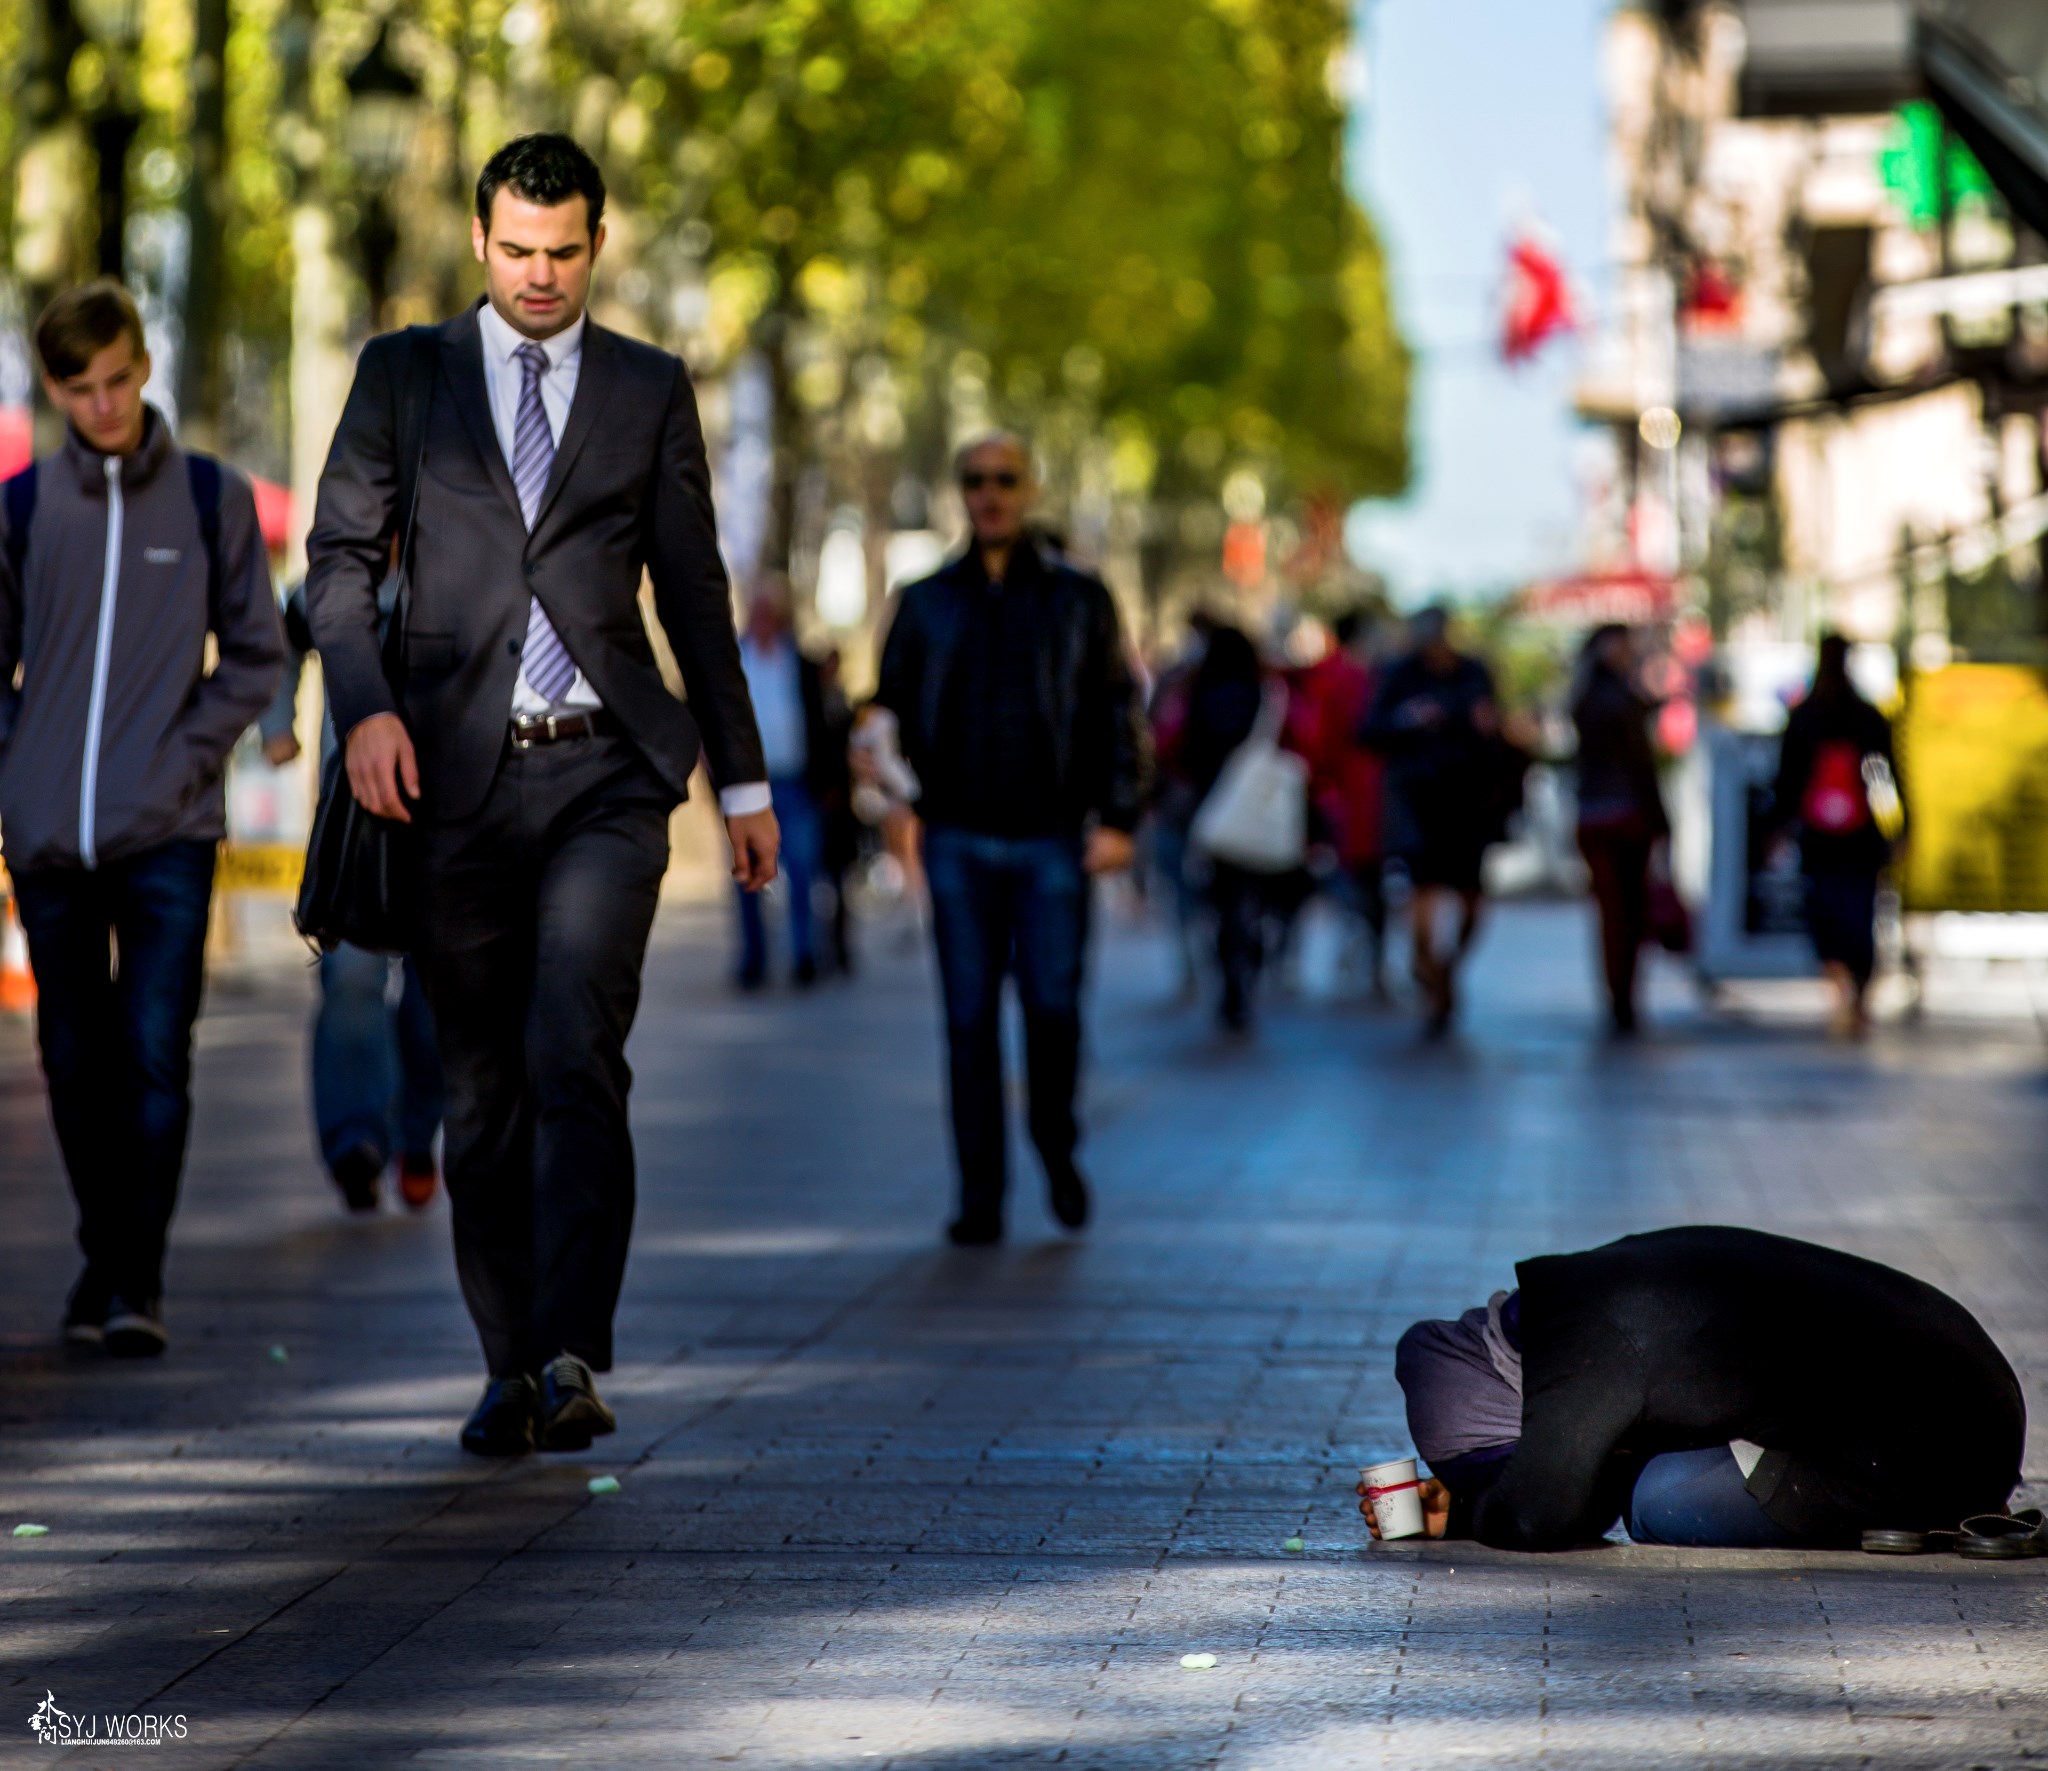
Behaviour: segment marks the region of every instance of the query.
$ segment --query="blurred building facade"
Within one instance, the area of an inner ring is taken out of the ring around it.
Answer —
[[[1578,406],[1609,441],[1608,471],[1589,512],[1589,564],[1676,575],[1726,650],[1778,648],[1831,624],[1923,668],[1957,656],[2035,660],[2043,655],[2042,533],[2048,529],[2048,243],[2048,9],[2035,0],[1744,0],[1621,7],[1605,34],[1612,174],[1614,293],[1579,388]]]

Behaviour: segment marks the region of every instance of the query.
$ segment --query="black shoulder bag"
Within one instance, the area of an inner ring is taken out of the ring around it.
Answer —
[[[301,935],[327,953],[344,943],[373,952],[405,953],[414,945],[419,924],[418,834],[415,826],[370,815],[356,800],[346,775],[346,744],[338,744],[325,765],[294,921]],[[437,362],[438,335],[429,327],[409,328],[408,384],[399,459],[411,463],[410,481],[401,485],[406,513],[399,552],[397,594],[382,640],[381,663],[395,700],[402,710],[405,678],[405,636],[410,600],[409,568],[426,441],[426,420]]]

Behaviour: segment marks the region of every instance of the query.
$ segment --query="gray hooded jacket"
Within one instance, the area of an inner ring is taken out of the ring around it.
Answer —
[[[209,608],[209,562],[183,456],[159,413],[149,409],[142,447],[126,457],[103,456],[70,431],[60,451],[42,461],[19,583],[0,550],[0,845],[11,870],[98,866],[175,839],[216,840],[225,834],[224,765],[238,736],[265,707],[282,663],[283,643],[252,491],[241,474],[222,468],[218,587]],[[208,633],[217,643],[214,668],[205,668]]]

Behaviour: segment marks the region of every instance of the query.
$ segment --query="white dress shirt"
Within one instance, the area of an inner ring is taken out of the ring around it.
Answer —
[[[479,311],[486,383],[493,425],[509,473],[513,462],[518,410],[524,372],[515,354],[525,343],[538,342],[549,358],[549,368],[540,381],[541,400],[553,440],[558,449],[576,394],[587,315],[581,315],[561,332],[536,342],[516,330],[486,301]],[[773,802],[766,782],[735,784],[721,789],[721,809],[726,816],[741,816],[768,809]],[[601,709],[602,700],[579,668],[559,707],[567,712]],[[511,712],[515,715],[548,713],[551,704],[528,683],[523,663],[515,684]]]

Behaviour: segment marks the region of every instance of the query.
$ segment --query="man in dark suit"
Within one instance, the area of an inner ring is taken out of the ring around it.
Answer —
[[[704,446],[690,381],[680,360],[589,323],[584,309],[603,233],[604,187],[594,162],[565,136],[527,136],[499,150],[480,176],[472,244],[486,271],[487,299],[434,331],[423,359],[414,332],[368,345],[323,474],[308,550],[307,605],[353,792],[368,811],[422,827],[422,926],[418,957],[438,1027],[448,1089],[444,1155],[460,1279],[491,1376],[460,1442],[481,1455],[582,1448],[615,1425],[590,1375],[608,1369],[635,1191],[623,1048],[637,1005],[641,964],[668,856],[667,821],[702,750],[720,792],[740,885],[757,889],[775,877],[778,837],[716,542]],[[402,695],[381,668],[376,597],[414,476]],[[644,568],[688,693],[687,708],[665,689],[636,599]],[[430,372],[418,461],[399,459],[422,360]]]

